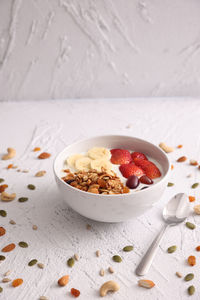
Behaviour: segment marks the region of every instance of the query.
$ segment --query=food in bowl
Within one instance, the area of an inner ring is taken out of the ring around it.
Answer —
[[[137,191],[140,189],[144,189],[158,181],[162,176],[160,171],[155,162],[149,160],[147,156],[141,152],[131,151],[124,149],[108,149],[104,147],[92,147],[87,152],[69,155],[66,160],[64,169],[65,175],[61,178],[66,183],[80,190],[87,192],[106,195],[121,194],[129,193],[130,191]]]

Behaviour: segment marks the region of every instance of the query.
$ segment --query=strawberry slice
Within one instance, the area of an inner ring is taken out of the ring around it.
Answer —
[[[138,177],[142,176],[143,174],[144,176],[144,171],[139,167],[134,164],[134,163],[131,163],[127,164],[122,164],[119,168],[120,171],[125,178],[127,178],[133,175],[137,176]]]
[[[161,176],[161,172],[160,171],[154,163],[150,161],[142,159],[136,158],[134,161],[136,165],[142,168],[147,176],[152,179],[157,178]]]
[[[118,150],[122,150],[124,149],[115,148],[117,149],[112,149],[110,150],[111,154],[113,154]]]
[[[147,158],[143,153],[139,152],[133,152],[131,155],[131,156],[133,160],[133,161],[137,158],[141,159],[148,160]]]
[[[113,164],[119,164],[119,165],[123,164],[127,164],[131,162],[132,160],[130,152],[128,150],[120,149],[112,149],[116,151],[113,152],[113,154],[111,149],[111,152],[112,154],[111,161]]]

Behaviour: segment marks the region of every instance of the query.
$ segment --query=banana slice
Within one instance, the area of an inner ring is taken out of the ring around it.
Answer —
[[[90,158],[86,157],[82,157],[78,159],[75,162],[75,168],[79,171],[89,171],[90,168],[91,170],[91,162],[92,160]]]
[[[81,154],[73,154],[75,155],[70,155],[72,156],[68,157],[66,161],[69,166],[74,168],[75,166],[75,164],[76,160],[77,160],[83,157],[83,155]]]
[[[91,148],[88,152],[88,156],[93,159],[105,159],[109,160],[111,156],[111,154],[109,150],[105,148],[101,147],[95,147]]]
[[[91,160],[91,168],[97,170],[99,172],[103,171],[102,170],[102,167],[107,170],[111,170],[112,166],[112,164],[106,159],[97,159],[95,160]]]

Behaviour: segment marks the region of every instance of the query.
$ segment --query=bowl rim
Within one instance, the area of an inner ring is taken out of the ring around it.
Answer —
[[[63,184],[68,188],[77,192],[78,192],[97,197],[107,197],[111,196],[118,197],[129,197],[134,195],[134,193],[115,194],[107,195],[102,194],[88,193],[87,191],[83,191],[76,188],[68,184],[58,176],[56,171],[55,169],[56,161],[60,154],[64,152],[69,147],[73,145],[74,146],[79,143],[88,141],[92,139],[99,138],[111,137],[128,138],[133,138],[139,141],[147,143],[157,148],[164,155],[166,159],[168,164],[168,168],[166,173],[162,178],[161,180],[154,184],[149,186],[150,187],[145,189],[136,191],[134,192],[141,193],[145,193],[153,189],[159,185],[168,177],[171,170],[170,166],[170,162],[168,157],[164,151],[156,145],[146,140],[132,136],[126,135],[106,134],[108,135],[101,135],[93,136],[76,141],[70,144],[57,154],[54,160],[53,165],[53,171],[56,178]]]

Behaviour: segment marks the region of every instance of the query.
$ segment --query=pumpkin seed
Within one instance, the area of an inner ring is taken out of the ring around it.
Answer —
[[[122,263],[122,259],[119,255],[115,255],[112,257],[113,261],[120,263],[121,261]]]
[[[194,278],[194,274],[192,273],[188,273],[190,274],[187,274],[184,278],[185,281],[189,281],[193,279]]]
[[[29,184],[28,183],[27,188],[31,190],[35,190],[36,188],[33,184]]]
[[[19,246],[23,248],[27,248],[28,246],[29,245],[25,242],[22,241],[18,243]]]
[[[190,222],[186,222],[186,226],[190,229],[192,230],[196,228],[195,224],[194,224]]]
[[[2,178],[0,178],[0,183],[4,182],[4,179]]]
[[[170,187],[174,186],[174,183],[170,182],[169,181],[167,186]]]
[[[174,246],[169,247],[167,250],[168,253],[172,253],[176,251],[177,247],[178,246],[172,245]]]
[[[4,288],[0,287],[0,293],[4,290],[2,289]]]
[[[73,267],[73,266],[75,262],[73,258],[69,258],[67,262],[67,264],[69,267]]]
[[[7,216],[7,212],[4,210],[0,210],[0,216],[5,217]]]
[[[24,202],[28,201],[28,197],[21,197],[17,200],[20,202]]]
[[[127,246],[126,245],[123,249],[123,251],[128,252],[133,250],[133,246],[131,245]]]
[[[28,264],[28,266],[32,266],[36,264],[37,263],[37,259],[32,259]]]
[[[189,288],[188,286],[188,293],[189,295],[193,295],[195,292],[195,287],[194,286],[190,286]]]
[[[195,183],[190,187],[194,189],[198,187],[199,185],[199,183]]]
[[[6,257],[2,255],[0,255],[0,261],[6,260],[5,259]]]

